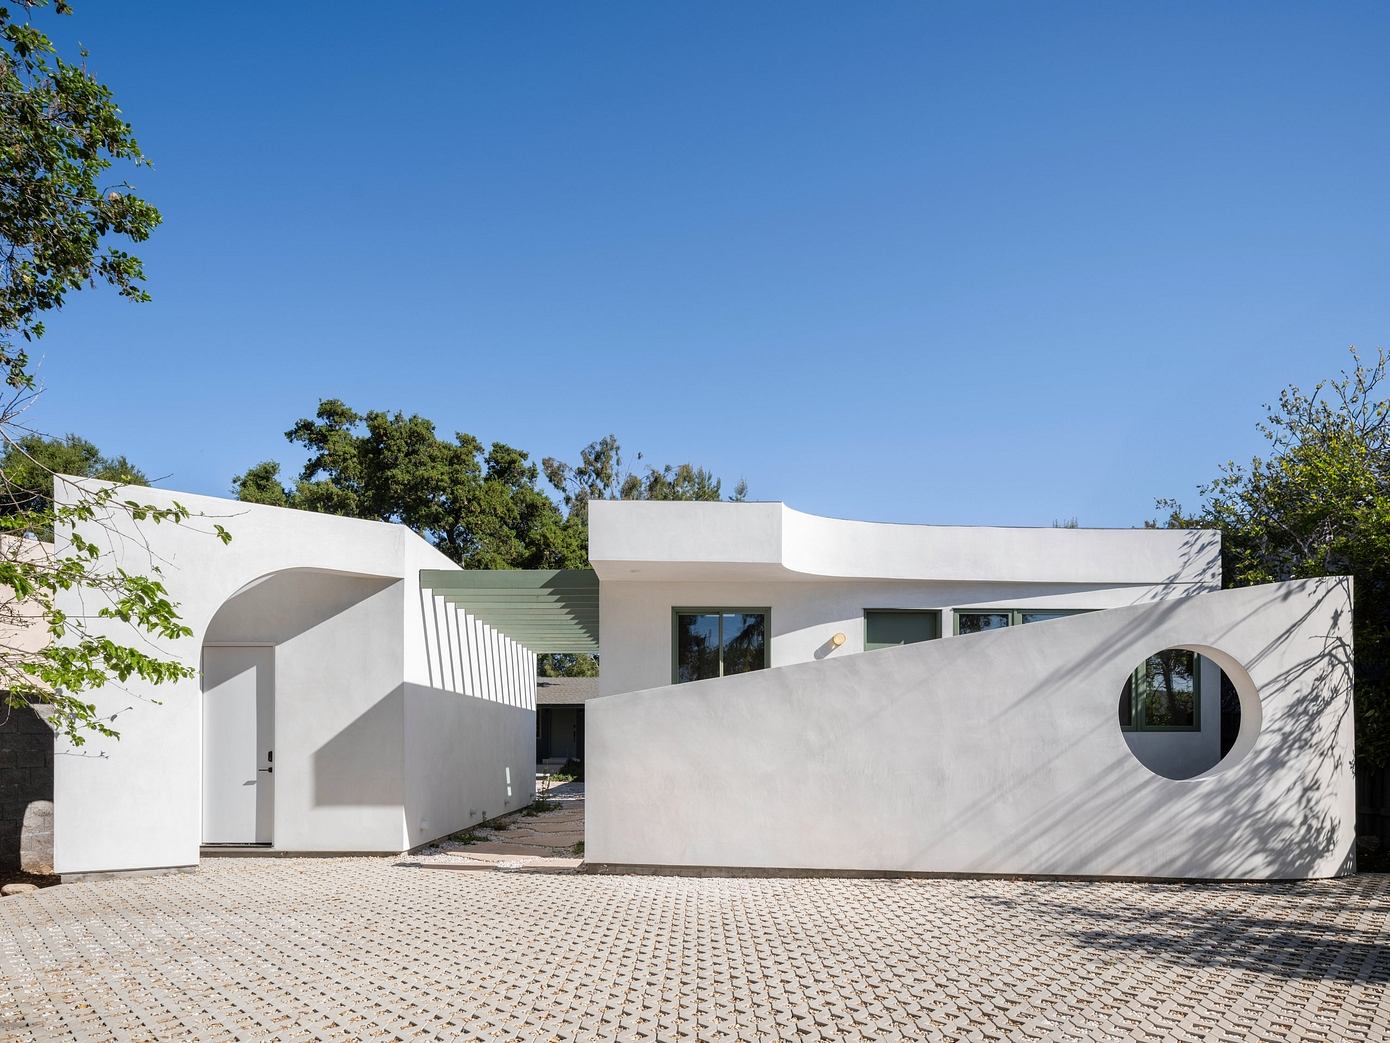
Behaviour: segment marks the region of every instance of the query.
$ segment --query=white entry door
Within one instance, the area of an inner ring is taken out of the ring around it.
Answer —
[[[203,747],[202,838],[205,844],[266,844],[272,841],[273,798],[274,694],[274,648],[269,646],[205,646],[203,650]]]

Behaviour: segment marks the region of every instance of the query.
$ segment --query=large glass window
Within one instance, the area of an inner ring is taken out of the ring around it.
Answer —
[[[935,639],[940,636],[940,612],[933,610],[885,610],[869,609],[864,612],[864,650],[872,650]]]
[[[1168,649],[1147,658],[1133,673],[1123,688],[1119,709],[1121,727],[1136,730],[1198,730],[1200,723],[1200,671],[1201,657],[1190,651],[1182,649]]]
[[[763,669],[768,665],[768,609],[675,609],[674,614],[674,658],[673,681],[679,683]]]

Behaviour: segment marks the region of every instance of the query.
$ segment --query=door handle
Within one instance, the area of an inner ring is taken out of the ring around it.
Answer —
[[[273,767],[268,767],[261,769],[257,769],[258,773],[273,773]]]

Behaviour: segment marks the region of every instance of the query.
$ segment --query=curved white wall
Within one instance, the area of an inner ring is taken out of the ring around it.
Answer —
[[[708,578],[712,579],[797,578],[912,580],[1020,583],[1166,584],[1174,588],[1214,589],[1220,582],[1220,534],[1210,530],[1026,528],[913,525],[841,520],[806,514],[777,503],[595,501],[590,504],[590,559],[602,580]]]
[[[998,631],[591,700],[586,706],[587,856],[592,863],[891,871],[1262,879],[1326,877],[1350,870],[1354,840],[1351,689],[1350,580],[1333,578],[1215,592],[1080,615]],[[1259,734],[1241,735],[1235,761],[1206,777],[1179,782],[1154,775],[1130,754],[1118,725],[1115,704],[1126,676],[1143,657],[1166,646],[1212,648],[1244,666],[1261,701]]]

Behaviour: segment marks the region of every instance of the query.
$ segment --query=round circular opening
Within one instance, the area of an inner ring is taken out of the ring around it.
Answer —
[[[1242,701],[1235,685],[1214,659],[1185,648],[1168,648],[1147,657],[1132,670],[1120,693],[1118,711],[1119,725],[1130,752],[1153,773],[1175,780],[1191,779],[1212,770],[1226,758],[1238,741],[1241,729]]]

